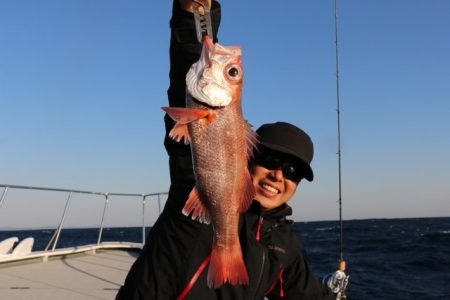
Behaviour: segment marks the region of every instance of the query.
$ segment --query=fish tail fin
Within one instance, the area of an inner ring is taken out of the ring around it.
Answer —
[[[210,214],[208,209],[201,200],[200,196],[197,189],[194,187],[189,195],[188,199],[185,204],[185,205],[182,210],[182,212],[185,216],[189,216],[190,215],[193,220],[197,220],[201,223],[210,224],[211,220]]]
[[[235,246],[230,249],[226,249],[215,244],[213,245],[213,249],[211,255],[211,259],[207,277],[208,286],[211,288],[217,288],[226,283],[233,285],[242,284],[246,285],[249,283],[249,279],[246,267],[243,260],[241,248],[238,240]]]
[[[251,204],[255,195],[255,190],[250,173],[247,170],[246,175],[244,178],[244,187],[243,192],[240,203],[239,212],[242,213],[247,211]]]

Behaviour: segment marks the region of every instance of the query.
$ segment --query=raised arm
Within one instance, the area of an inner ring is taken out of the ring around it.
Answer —
[[[187,72],[193,63],[198,60],[201,52],[201,44],[197,41],[194,17],[192,13],[192,0],[175,0],[173,5],[172,16],[170,23],[171,30],[170,47],[170,70],[169,72],[170,84],[168,91],[168,100],[170,106],[181,107],[185,107],[185,98],[186,86],[185,79]],[[187,184],[194,185],[190,148],[182,143],[178,143],[168,137],[168,134],[175,124],[166,114],[165,119],[166,135],[164,143],[170,159],[170,164],[171,184]],[[214,40],[217,41],[217,34],[220,22],[220,6],[218,2],[212,1],[211,5],[211,19],[214,36]]]
[[[184,287],[185,282],[184,275],[187,262],[192,259],[193,248],[202,236],[210,241],[212,237],[208,227],[183,216],[181,212],[183,206],[194,183],[190,148],[169,138],[168,134],[174,125],[171,119],[165,116],[166,136],[164,144],[169,155],[171,182],[169,196],[163,211],[149,233],[144,249],[129,271],[124,284],[120,289],[117,295],[116,300],[174,299]],[[194,15],[184,8],[190,9],[191,1],[186,1],[174,0],[170,25],[171,29],[170,48],[170,85],[168,91],[169,106],[185,107],[185,77],[189,68],[200,56],[201,46],[197,40],[195,28]],[[211,12],[214,31],[216,37],[220,16],[220,7],[217,2],[213,2]],[[203,254],[200,259],[204,259]]]

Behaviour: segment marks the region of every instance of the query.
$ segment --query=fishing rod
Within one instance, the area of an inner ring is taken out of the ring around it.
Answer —
[[[338,159],[338,192],[339,214],[339,226],[340,230],[339,235],[340,258],[339,259],[338,270],[335,274],[337,281],[336,292],[337,290],[337,295],[336,299],[347,299],[345,289],[347,285],[349,276],[345,275],[344,271],[346,270],[346,263],[344,259],[344,244],[343,237],[344,233],[343,228],[342,205],[342,175],[341,152],[341,135],[340,112],[340,96],[339,73],[339,55],[338,32],[338,0],[334,0],[335,8],[335,58],[336,80],[336,102],[337,124],[337,129],[338,149],[337,153]]]
[[[338,27],[338,0],[335,0],[335,51],[336,85],[336,97],[337,127],[338,149],[337,156],[338,154],[338,192],[339,214],[340,240],[340,258],[339,269],[343,271],[345,270],[345,266],[343,240],[343,229],[342,206],[342,188],[341,153],[341,137],[340,114],[340,96],[339,73],[339,62]]]

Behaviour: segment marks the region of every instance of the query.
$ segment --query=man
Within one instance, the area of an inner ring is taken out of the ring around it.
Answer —
[[[241,215],[239,225],[240,240],[244,259],[249,277],[249,284],[232,286],[228,284],[216,289],[207,287],[206,273],[205,269],[208,263],[208,257],[211,252],[213,231],[211,226],[202,224],[183,215],[181,211],[195,182],[193,175],[190,148],[169,138],[168,134],[174,125],[171,119],[166,116],[166,133],[165,146],[169,155],[171,186],[165,208],[150,232],[145,246],[141,254],[132,267],[116,299],[231,299],[276,299],[280,298],[293,299],[335,299],[335,295],[314,276],[308,265],[299,240],[292,228],[292,222],[286,218],[292,214],[292,210],[286,203],[291,200],[302,178],[313,181],[313,174],[310,164],[313,157],[313,145],[308,135],[292,124],[280,122],[262,125],[257,131],[259,138],[259,146],[251,163],[250,168],[256,193],[255,200],[247,212]],[[199,58],[201,46],[197,41],[192,10],[192,0],[175,0],[171,22],[170,69],[170,86],[168,92],[170,106],[184,107],[185,94],[185,76],[190,66]],[[216,39],[220,18],[220,5],[213,0],[211,10],[213,32]]]

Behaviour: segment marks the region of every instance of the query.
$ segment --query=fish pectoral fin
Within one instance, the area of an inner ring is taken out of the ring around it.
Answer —
[[[205,109],[190,108],[174,107],[162,107],[163,110],[174,120],[179,124],[187,124],[199,120],[203,119],[207,119],[210,124],[215,118],[215,114],[211,110]]]
[[[189,196],[182,210],[182,212],[185,216],[189,216],[190,215],[193,220],[198,220],[200,223],[209,224],[211,223],[211,219],[210,214],[208,209],[204,204],[201,199],[197,189],[194,187]]]
[[[206,118],[207,119],[207,123],[208,125],[214,121],[215,121],[217,116],[215,112],[211,110],[210,112],[209,110],[209,113]]]
[[[245,176],[244,183],[244,188],[243,190],[244,192],[241,199],[240,203],[239,212],[242,213],[246,212],[250,206],[254,198],[255,194],[255,190],[250,173],[247,170],[247,176]]]
[[[180,140],[183,139],[184,139],[184,144],[187,145],[189,144],[191,140],[187,124],[179,124],[177,123],[172,129],[169,133],[169,137],[173,139],[178,142],[182,141]]]
[[[213,110],[203,109],[188,108],[176,107],[161,107],[172,119],[176,121],[174,128],[169,132],[169,137],[170,137],[178,142],[180,142],[183,138],[186,145],[190,143],[191,139],[188,128],[187,124],[195,121],[202,120],[208,125],[216,119],[216,115]]]

